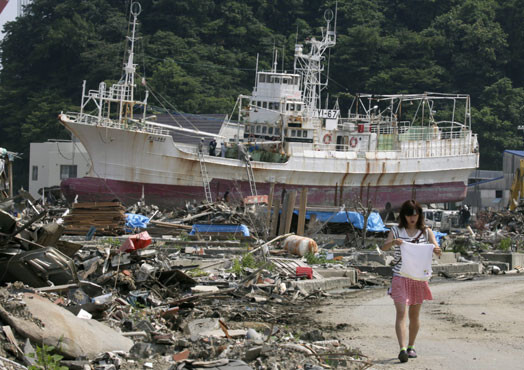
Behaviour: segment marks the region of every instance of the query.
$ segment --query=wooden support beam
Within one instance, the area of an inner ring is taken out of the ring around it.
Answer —
[[[289,233],[290,232],[293,213],[295,205],[297,195],[297,191],[295,190],[290,190],[286,195],[288,196],[286,204],[285,226],[284,230],[280,235]]]
[[[297,231],[297,235],[304,235],[305,227],[306,212],[307,206],[307,200],[308,188],[303,188],[301,193],[299,209],[298,220]]]
[[[281,203],[280,198],[277,198],[274,203],[272,209],[272,216],[270,233],[270,237],[274,237],[277,236],[277,228],[280,211],[280,207]]]
[[[271,212],[273,203],[274,191],[275,184],[271,182],[270,187],[269,197],[268,199],[267,214],[266,223],[268,230],[271,230]]]

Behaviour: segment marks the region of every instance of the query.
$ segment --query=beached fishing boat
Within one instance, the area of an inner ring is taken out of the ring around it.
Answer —
[[[342,115],[337,104],[330,108],[322,104],[322,93],[328,82],[322,74],[326,51],[337,43],[332,13],[325,14],[326,24],[319,39],[313,38],[295,46],[295,61],[292,73],[278,71],[276,54],[272,70],[256,72],[256,80],[252,95],[238,97],[235,113],[214,125],[215,129],[205,131],[190,125],[190,115],[172,115],[162,120],[147,116],[147,91],[143,101],[134,100],[135,79],[134,46],[139,6],[134,3],[132,13],[130,44],[122,80],[108,88],[103,82],[96,90],[87,90],[84,82],[80,112],[59,114],[61,123],[79,139],[87,150],[92,165],[88,177],[63,180],[62,188],[68,199],[93,200],[120,200],[127,204],[142,199],[156,204],[173,205],[189,200],[216,200],[228,191],[231,198],[268,193],[272,183],[278,191],[308,187],[308,205],[329,206],[371,204],[378,209],[397,208],[405,199],[416,199],[423,204],[459,201],[465,198],[468,176],[479,164],[477,136],[471,131],[470,99],[468,95],[429,93],[406,95],[358,95],[346,116]],[[209,153],[207,143],[215,137],[217,143],[216,153]],[[192,137],[195,143],[188,143],[187,137]]]

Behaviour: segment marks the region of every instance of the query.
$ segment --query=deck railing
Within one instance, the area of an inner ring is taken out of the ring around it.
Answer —
[[[464,155],[474,153],[477,149],[477,136],[467,129],[463,127],[451,127],[445,128],[429,127],[419,127],[411,128],[405,127],[395,128],[391,128],[378,129],[368,135],[364,135],[355,133],[355,137],[368,138],[364,140],[360,140],[353,146],[345,144],[315,144],[315,149],[320,151],[353,152],[388,152],[395,153],[396,158],[422,158]]]
[[[89,90],[88,95],[91,98],[97,100],[101,98],[105,100],[116,101],[130,101],[132,98],[131,91],[131,87],[121,84],[114,84],[107,90]]]
[[[119,123],[107,118],[102,117],[102,118],[84,113],[82,114],[74,112],[68,112],[67,115],[73,120],[78,123],[94,126],[98,126],[118,129],[130,131],[139,131],[159,135],[170,135],[170,131],[147,123],[144,124],[132,122],[128,123]]]

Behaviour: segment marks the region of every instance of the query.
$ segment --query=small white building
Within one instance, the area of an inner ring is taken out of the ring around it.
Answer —
[[[473,207],[473,213],[486,209],[497,210],[508,209],[511,195],[511,187],[515,176],[515,172],[520,166],[520,160],[524,160],[524,151],[518,150],[504,150],[503,157],[502,171],[496,171],[476,170],[470,176],[469,180],[467,197],[463,204],[467,204]]]
[[[29,177],[29,191],[32,196],[36,198],[40,198],[39,190],[45,187],[59,186],[61,181],[68,178],[84,177],[88,173],[90,166],[89,157],[83,145],[78,141],[52,140],[41,143],[30,143],[30,150]]]
[[[470,174],[466,198],[462,203],[470,206],[473,214],[486,209],[495,210],[501,210],[507,208],[509,196],[509,188],[506,184],[503,171],[476,170]]]

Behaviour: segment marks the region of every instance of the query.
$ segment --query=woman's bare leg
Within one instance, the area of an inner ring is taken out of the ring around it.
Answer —
[[[406,317],[407,315],[406,304],[402,303],[395,302],[396,313],[396,317],[395,328],[400,349],[406,347],[406,340],[407,336],[406,329]]]
[[[419,330],[420,324],[419,320],[419,316],[422,304],[416,304],[418,305],[413,305],[409,306],[409,340],[408,344],[409,346],[413,346]]]

